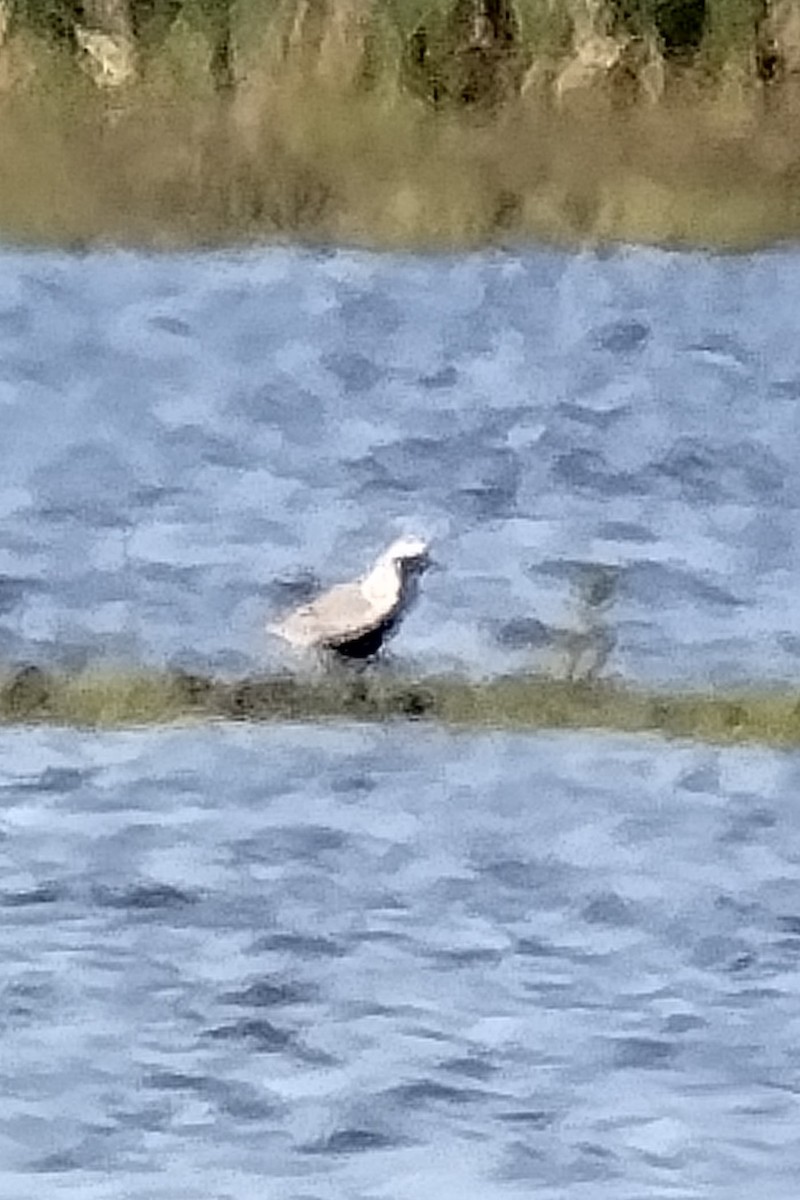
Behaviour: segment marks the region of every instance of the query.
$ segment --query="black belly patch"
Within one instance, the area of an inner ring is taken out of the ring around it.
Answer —
[[[394,618],[383,623],[372,630],[350,640],[339,641],[329,644],[328,648],[342,658],[363,660],[372,658],[377,656],[387,638],[391,636],[396,626],[396,619]]]

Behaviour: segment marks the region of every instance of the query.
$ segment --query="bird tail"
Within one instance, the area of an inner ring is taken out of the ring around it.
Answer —
[[[270,634],[279,638],[295,648],[307,648],[313,645],[315,640],[304,626],[296,621],[296,614],[292,614],[281,621],[270,622],[266,626],[266,631]]]

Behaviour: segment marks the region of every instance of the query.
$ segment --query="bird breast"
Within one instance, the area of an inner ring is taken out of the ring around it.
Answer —
[[[400,601],[403,583],[402,576],[394,562],[380,562],[375,567],[361,582],[361,592],[370,605],[379,613],[388,614]]]

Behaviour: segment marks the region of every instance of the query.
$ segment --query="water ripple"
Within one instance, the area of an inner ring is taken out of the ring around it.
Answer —
[[[313,588],[359,570],[402,526],[433,531],[445,570],[428,581],[395,649],[414,662],[483,673],[548,665],[553,647],[540,637],[513,636],[523,622],[562,625],[571,585],[525,569],[531,562],[613,563],[641,591],[635,615],[619,604],[615,659],[636,679],[696,682],[794,678],[800,625],[785,597],[800,566],[800,488],[790,459],[800,428],[796,397],[800,350],[778,314],[797,311],[796,255],[791,251],[738,259],[624,250],[579,256],[549,251],[450,258],[406,258],[339,251],[270,251],[163,259],[132,254],[77,256],[4,252],[5,306],[0,306],[1,397],[6,441],[14,447],[0,491],[5,548],[0,555],[0,648],[23,662],[189,661],[196,671],[279,666],[280,647],[262,635],[264,621]]]

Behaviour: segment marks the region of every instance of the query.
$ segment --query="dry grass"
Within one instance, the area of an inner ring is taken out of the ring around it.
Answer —
[[[684,74],[658,105],[624,104],[598,91],[576,96],[561,110],[534,93],[512,102],[497,115],[444,115],[387,84],[368,92],[336,89],[286,71],[272,75],[254,59],[232,98],[214,95],[198,41],[187,33],[184,44],[178,36],[154,59],[142,81],[113,96],[102,93],[42,42],[17,36],[0,55],[0,236],[25,242],[77,245],[107,242],[165,247],[276,240],[321,240],[382,247],[469,247],[534,239],[568,243],[623,240],[662,244],[747,248],[800,234],[800,97],[791,84],[769,93],[753,88],[712,88]]]

